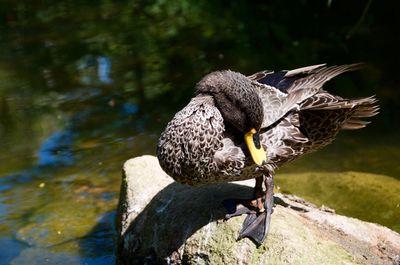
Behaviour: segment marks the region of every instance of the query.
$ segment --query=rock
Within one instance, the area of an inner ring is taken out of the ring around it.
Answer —
[[[257,248],[252,241],[245,239],[236,241],[245,216],[236,217],[224,222],[225,211],[221,204],[224,199],[241,197],[248,198],[252,193],[253,181],[247,181],[195,187],[178,184],[162,171],[156,158],[152,156],[143,156],[126,161],[124,166],[117,220],[118,232],[117,264],[300,264],[400,264],[400,235],[386,227],[335,214],[333,210],[326,207],[320,209],[298,197],[280,194],[275,195],[275,206],[269,234],[263,245]]]
[[[30,246],[39,247],[48,247],[60,244],[86,236],[93,227],[93,223],[98,219],[99,213],[98,215],[99,209],[95,207],[88,208],[83,204],[72,201],[64,202],[59,201],[50,203],[37,210],[28,220],[29,222],[18,230],[16,234],[16,238]]]

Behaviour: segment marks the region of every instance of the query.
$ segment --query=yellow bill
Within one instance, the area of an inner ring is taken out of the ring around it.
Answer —
[[[256,130],[254,128],[249,131],[249,132],[245,134],[245,141],[247,145],[253,160],[258,166],[260,166],[264,163],[263,162],[267,160],[267,157],[266,152],[263,148],[259,142],[257,147],[254,141],[254,134],[256,134]]]

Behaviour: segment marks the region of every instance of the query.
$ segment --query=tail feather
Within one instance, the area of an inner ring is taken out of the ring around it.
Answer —
[[[343,125],[341,129],[353,130],[354,129],[360,129],[366,127],[370,122],[371,121],[367,121],[352,119],[350,120],[349,120],[345,123]]]
[[[357,118],[363,118],[372,117],[378,114],[380,109],[378,105],[377,107],[376,105],[374,106],[368,106],[366,107],[364,106],[357,108],[355,112],[352,116],[352,117]]]
[[[354,112],[348,120],[343,124],[342,129],[358,129],[363,128],[368,124],[371,122],[363,120],[361,119],[366,118],[372,117],[378,114],[379,112],[379,105],[377,105],[377,100],[374,95],[370,97],[356,100],[355,101],[355,110]]]
[[[306,111],[308,110],[313,111],[339,111],[344,114],[349,115],[346,119],[341,125],[341,129],[357,129],[365,127],[369,122],[362,120],[365,118],[373,117],[379,113],[379,107],[378,102],[375,96],[366,97],[357,99],[344,99],[340,97],[330,94],[324,91],[318,93],[302,102],[300,106],[301,110]]]

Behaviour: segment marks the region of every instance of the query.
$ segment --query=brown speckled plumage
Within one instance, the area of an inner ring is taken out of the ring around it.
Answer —
[[[364,127],[367,123],[361,119],[377,115],[378,108],[374,97],[355,99],[346,99],[330,94],[322,89],[323,83],[344,72],[359,68],[358,64],[352,65],[332,66],[318,65],[293,70],[276,72],[266,71],[260,72],[248,77],[231,71],[214,72],[203,78],[197,85],[196,96],[192,98],[189,104],[176,114],[160,137],[157,149],[157,156],[163,169],[178,182],[194,185],[249,179],[273,172],[276,168],[305,154],[323,147],[331,142],[341,129],[356,129]],[[252,126],[260,131],[260,141],[267,153],[267,162],[260,167],[254,164],[245,145],[242,132]]]

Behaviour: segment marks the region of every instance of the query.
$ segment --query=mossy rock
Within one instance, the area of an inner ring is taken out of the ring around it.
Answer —
[[[321,209],[299,198],[280,194],[275,195],[276,206],[272,218],[270,233],[264,243],[258,248],[248,239],[236,240],[245,216],[236,217],[224,222],[225,211],[220,203],[226,198],[245,197],[251,196],[254,182],[250,181],[196,187],[184,186],[175,182],[162,171],[156,158],[151,156],[143,156],[125,162],[117,220],[119,240],[117,258],[119,264],[271,264],[392,264],[400,261],[400,235],[386,227],[335,214],[331,209]]]
[[[81,238],[87,235],[92,230],[94,225],[101,214],[101,209],[96,207],[90,207],[83,201],[57,201],[44,206],[36,211],[29,219],[28,223],[17,231],[17,239],[22,241],[31,246],[42,247],[47,247],[63,243],[75,239]]]
[[[277,174],[276,178],[276,182],[280,187],[282,192],[296,194],[318,205],[326,205],[335,209],[337,213],[352,216],[367,221],[378,222],[400,233],[400,182],[396,179],[383,175],[373,174],[361,172],[348,171],[346,172],[313,172],[286,174]]]

